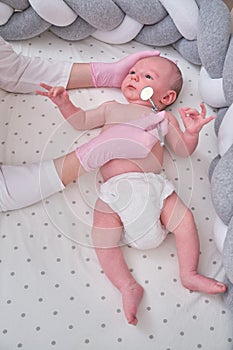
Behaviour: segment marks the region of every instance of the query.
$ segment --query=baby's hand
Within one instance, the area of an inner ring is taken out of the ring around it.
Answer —
[[[179,108],[179,112],[182,118],[183,123],[187,132],[192,135],[199,134],[199,133],[204,125],[205,125],[214,119],[216,117],[212,116],[206,118],[206,109],[204,103],[200,104],[201,109],[201,113],[195,109],[189,108]]]
[[[49,85],[42,83],[39,85],[46,90],[48,91],[41,91],[39,90],[35,92],[38,94],[44,96],[46,96],[51,99],[51,101],[59,107],[63,106],[69,103],[70,103],[70,101],[68,93],[64,87],[60,86],[53,87]]]

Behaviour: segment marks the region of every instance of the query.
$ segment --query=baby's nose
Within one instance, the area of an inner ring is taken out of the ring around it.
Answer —
[[[138,81],[138,75],[137,74],[133,74],[131,77],[131,79],[136,80],[134,81]]]

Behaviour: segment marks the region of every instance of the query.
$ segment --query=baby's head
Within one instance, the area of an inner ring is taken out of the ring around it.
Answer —
[[[144,87],[149,86],[153,88],[154,94],[152,98],[157,107],[161,110],[173,103],[177,99],[183,84],[182,73],[176,64],[172,61],[166,58],[159,56],[152,56],[140,60],[132,67],[122,83],[121,89],[127,100],[131,103],[138,103],[138,104],[151,106],[150,101],[143,101],[140,97],[140,92]]]

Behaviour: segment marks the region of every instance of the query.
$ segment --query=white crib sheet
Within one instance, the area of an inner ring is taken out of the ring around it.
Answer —
[[[212,296],[188,291],[180,284],[176,250],[173,236],[169,235],[165,242],[156,250],[140,251],[127,247],[123,248],[126,259],[133,274],[146,290],[138,311],[139,324],[135,327],[127,324],[123,312],[120,293],[113,287],[102,272],[91,243],[90,237],[93,209],[97,194],[96,189],[102,180],[97,172],[82,177],[63,192],[50,197],[45,201],[21,210],[1,214],[0,257],[0,350],[26,350],[82,350],[117,349],[176,350],[227,350],[232,348],[232,327],[231,318],[221,296]],[[6,164],[22,164],[60,156],[97,134],[99,130],[91,131],[84,135],[65,123],[58,110],[49,100],[41,96],[12,94],[0,90],[0,161]],[[207,125],[201,133],[199,147],[190,159],[180,159],[167,152],[165,166],[167,175],[174,183],[180,195],[194,213],[200,237],[201,251],[199,271],[222,281],[224,277],[221,257],[214,243],[213,232],[214,209],[211,203],[208,175],[209,164],[217,153],[215,136],[212,123]],[[23,42],[13,42],[15,49],[29,55],[38,55],[57,60],[96,61],[113,61],[148,47],[133,41],[127,44],[112,46],[91,38],[78,42],[64,41],[47,32],[40,36]],[[199,68],[190,64],[171,47],[160,48],[163,55],[178,61],[184,75],[184,90],[171,110],[177,115],[178,106],[192,106],[197,108],[200,102],[197,84]],[[102,88],[71,91],[70,94],[74,102],[84,108],[91,108],[106,100],[113,99],[123,100],[119,90]],[[209,114],[214,112],[208,107]]]

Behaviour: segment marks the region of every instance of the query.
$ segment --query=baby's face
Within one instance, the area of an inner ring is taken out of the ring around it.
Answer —
[[[126,99],[131,103],[139,103],[139,104],[151,106],[150,102],[141,100],[140,95],[141,92],[144,87],[148,86],[152,87],[154,92],[153,99],[155,103],[165,94],[168,89],[169,83],[169,79],[171,79],[172,74],[174,74],[170,61],[162,57],[154,56],[139,60],[130,70],[128,74],[123,81],[121,87],[122,92]]]

